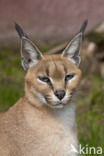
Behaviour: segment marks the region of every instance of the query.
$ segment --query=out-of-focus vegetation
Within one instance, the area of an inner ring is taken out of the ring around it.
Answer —
[[[96,147],[97,150],[97,147],[102,147],[103,151],[103,152],[102,156],[104,155],[104,79],[102,79],[99,75],[95,74],[97,75],[93,75],[87,80],[90,81],[91,87],[90,89],[87,89],[87,91],[83,91],[82,95],[80,95],[78,99],[77,112],[77,118],[79,137],[79,141],[82,145],[85,148],[87,144],[90,147]],[[97,156],[97,154],[92,154],[95,156]],[[86,154],[86,156],[90,156],[88,155]],[[85,87],[87,84],[86,82]]]
[[[81,88],[82,92],[81,90],[78,100],[77,109],[77,114],[78,132],[79,142],[84,146],[88,145],[91,146],[97,147],[101,146],[104,150],[104,79],[100,76],[99,72],[89,73],[89,68],[87,73],[87,71],[83,71],[84,75],[83,74],[83,79],[87,79]],[[6,110],[16,102],[20,97],[24,95],[24,77],[25,73],[22,68],[21,63],[20,55],[19,51],[4,49],[0,51],[0,111],[4,111]],[[104,151],[103,150],[103,154],[102,156],[104,155]]]
[[[4,49],[0,51],[0,111],[4,111],[6,110],[18,100],[20,96],[23,96],[24,92],[22,91],[24,91],[23,87],[24,83],[24,74],[23,70],[21,66],[20,59],[20,53],[16,51],[8,50]]]

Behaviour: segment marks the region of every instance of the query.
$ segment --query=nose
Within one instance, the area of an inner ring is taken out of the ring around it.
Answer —
[[[65,91],[63,90],[56,90],[54,94],[58,97],[59,100],[62,100],[63,99],[65,95]]]

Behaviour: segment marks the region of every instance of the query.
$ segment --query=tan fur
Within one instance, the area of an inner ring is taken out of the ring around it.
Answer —
[[[25,94],[23,98],[22,98],[13,106],[6,112],[0,114],[0,156],[76,156],[76,154],[71,152],[71,144],[77,147],[77,140],[75,128],[76,127],[75,120],[75,105],[72,101],[72,96],[77,88],[80,81],[81,76],[81,72],[79,68],[73,63],[60,55],[44,55],[44,59],[40,60],[38,64],[30,68],[27,73],[25,79]],[[63,108],[57,108],[56,102],[54,101],[53,94],[56,89],[63,89],[67,92],[68,96],[64,102]],[[52,81],[52,86],[43,83],[36,79],[39,76],[45,76],[48,74]],[[74,73],[75,77],[70,81],[65,85],[64,79],[65,75],[69,73]],[[48,104],[45,100],[43,97],[48,94]]]

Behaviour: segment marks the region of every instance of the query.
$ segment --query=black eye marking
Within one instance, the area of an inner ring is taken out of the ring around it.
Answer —
[[[40,77],[39,75],[38,79],[42,81],[47,83],[51,83],[50,79],[47,77]]]
[[[65,82],[66,82],[72,79],[75,75],[76,74],[69,74],[65,76]]]

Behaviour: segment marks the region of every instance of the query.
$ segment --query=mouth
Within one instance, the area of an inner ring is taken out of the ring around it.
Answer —
[[[54,109],[55,108],[59,108],[59,109],[64,107],[65,106],[67,102],[63,101],[60,101],[54,102],[54,104],[51,103],[49,97],[47,96],[45,96],[45,100],[48,102],[45,104]]]
[[[64,104],[62,103],[58,103],[53,105],[48,103],[47,105],[52,108],[55,109],[55,108],[59,108],[59,109],[64,107]]]
[[[64,106],[64,104],[63,103],[59,103],[52,106],[54,108],[63,108]]]

